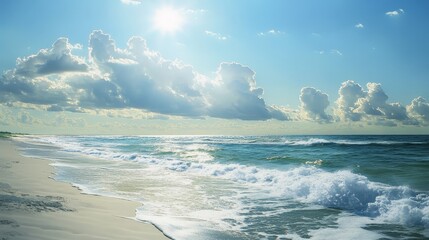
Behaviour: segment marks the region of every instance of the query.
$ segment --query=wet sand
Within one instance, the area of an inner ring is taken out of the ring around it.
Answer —
[[[0,139],[0,240],[25,239],[61,239],[65,240],[84,239],[128,239],[151,240],[170,239],[165,236],[155,227],[149,224],[134,220],[135,210],[140,204],[135,202],[106,197],[83,194],[76,188],[67,183],[59,182],[52,179],[54,169],[49,165],[50,161],[41,159],[24,157],[19,154],[12,139]]]

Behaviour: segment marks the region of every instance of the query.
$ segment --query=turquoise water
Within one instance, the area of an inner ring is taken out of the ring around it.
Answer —
[[[429,239],[429,136],[28,136],[20,138],[24,154],[52,159],[58,180],[70,182],[89,193],[119,197],[141,202],[143,206],[137,209],[136,219],[153,223],[174,239],[396,239]]]

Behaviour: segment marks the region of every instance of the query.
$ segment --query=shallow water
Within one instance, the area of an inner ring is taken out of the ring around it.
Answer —
[[[347,239],[396,239],[411,238],[420,239],[429,237],[429,136],[26,136],[21,138],[23,154],[53,159],[58,180],[70,182],[89,193],[119,197],[141,202],[143,206],[137,210],[137,219],[152,222],[174,239]]]

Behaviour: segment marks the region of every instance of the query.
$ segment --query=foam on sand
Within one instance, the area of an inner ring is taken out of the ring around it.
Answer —
[[[153,226],[132,220],[126,217],[133,217],[135,210],[139,205],[138,203],[111,198],[81,194],[79,190],[66,183],[57,182],[49,178],[53,169],[49,165],[49,161],[39,159],[22,157],[16,152],[14,144],[11,140],[0,140],[0,236],[4,239],[91,239],[168,239]]]

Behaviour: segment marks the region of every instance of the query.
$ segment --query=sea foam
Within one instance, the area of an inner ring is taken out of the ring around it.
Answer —
[[[75,153],[115,162],[112,169],[130,162],[144,165],[144,176],[159,176],[160,171],[164,175],[156,181],[184,183],[196,189],[203,186],[191,185],[206,179],[220,180],[235,186],[236,196],[231,196],[223,203],[227,203],[231,206],[227,211],[231,229],[237,226],[241,228],[246,226],[243,219],[246,209],[243,199],[252,199],[262,196],[266,198],[292,200],[308,205],[342,210],[354,216],[363,217],[382,223],[399,224],[410,227],[429,227],[429,197],[426,192],[418,192],[406,186],[394,186],[373,181],[367,177],[348,170],[328,170],[321,168],[325,163],[317,158],[300,165],[291,165],[284,167],[271,168],[263,165],[249,165],[237,162],[217,161],[213,155],[217,148],[207,142],[228,145],[234,143],[234,138],[218,138],[206,140],[187,138],[187,144],[177,144],[171,139],[163,142],[158,139],[148,143],[154,152],[134,151],[123,151],[116,147],[123,144],[119,138],[112,138],[105,144],[95,137],[91,142],[84,138],[66,137],[52,137],[42,138],[45,143],[49,142],[62,148],[66,152]],[[375,144],[404,144],[399,141],[375,141],[335,140],[322,138],[296,139],[284,141],[280,138],[270,141],[263,138],[258,141],[251,141],[241,137],[236,144],[281,144],[291,146],[308,146],[328,144],[358,145]],[[215,214],[218,210],[204,214],[212,218],[201,218],[206,221],[212,221],[221,226],[225,224],[223,216]],[[315,238],[326,236],[337,230],[329,229],[311,232]],[[141,219],[148,220],[162,225],[163,216],[145,216],[141,215]],[[183,217],[194,219],[204,211],[200,210],[195,212],[182,211]],[[141,146],[146,146],[137,137],[125,139],[129,141],[135,141]],[[172,231],[179,226],[163,226]],[[91,191],[91,183],[88,183],[85,192]],[[178,192],[177,199],[186,193]],[[203,201],[218,201],[218,199],[207,199]],[[178,214],[173,211],[167,214],[173,215]],[[376,236],[372,233],[368,233],[371,238]],[[58,163],[58,167],[66,166]],[[223,206],[219,202],[215,206]],[[158,203],[153,203],[155,209]],[[151,206],[149,202],[144,206]]]

